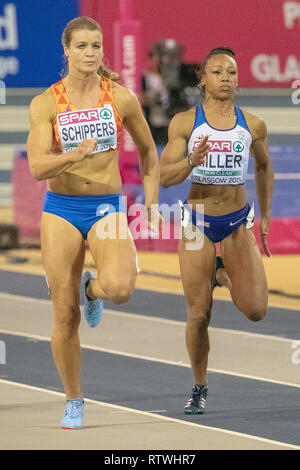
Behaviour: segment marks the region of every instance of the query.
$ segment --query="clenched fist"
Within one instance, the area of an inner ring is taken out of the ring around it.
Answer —
[[[97,139],[95,138],[93,139],[86,139],[81,142],[77,148],[73,151],[72,152],[72,159],[74,162],[78,162],[84,160],[84,159],[92,156],[93,152],[97,146]]]

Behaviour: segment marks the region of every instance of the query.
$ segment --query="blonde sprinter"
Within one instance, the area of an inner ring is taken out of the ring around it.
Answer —
[[[117,75],[104,65],[103,38],[100,26],[92,18],[80,17],[69,22],[64,30],[62,40],[68,68],[67,75],[33,100],[30,107],[30,132],[28,140],[28,156],[31,173],[38,180],[48,180],[41,223],[41,242],[43,262],[55,313],[55,324],[51,341],[54,360],[63,384],[66,396],[66,411],[61,425],[66,428],[81,428],[84,404],[80,381],[80,344],[78,329],[80,321],[79,292],[81,283],[85,301],[84,310],[89,326],[96,326],[102,317],[103,299],[109,299],[118,304],[128,301],[134,289],[137,271],[135,246],[131,237],[99,239],[96,230],[114,218],[122,233],[127,230],[127,219],[121,191],[122,184],[118,166],[118,160],[121,134],[123,125],[133,138],[140,154],[140,169],[144,184],[146,209],[150,210],[151,204],[157,203],[159,182],[159,166],[156,148],[138,100],[132,92],[116,83]],[[82,276],[86,239],[97,269],[97,277],[88,272]]]

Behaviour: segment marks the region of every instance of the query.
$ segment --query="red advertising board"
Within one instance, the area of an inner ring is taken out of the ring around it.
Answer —
[[[234,49],[239,67],[239,87],[260,88],[289,88],[295,79],[300,79],[300,53],[299,44],[300,22],[300,1],[272,0],[218,0],[210,1],[188,0],[184,2],[180,0],[133,0],[133,8],[136,20],[140,21],[142,25],[142,57],[145,65],[147,57],[147,52],[155,41],[169,38],[173,38],[185,47],[184,62],[189,63],[196,63],[203,59],[209,50],[217,46],[229,46]],[[94,16],[103,29],[105,53],[111,65],[113,65],[114,49],[113,24],[120,18],[119,0],[81,0],[81,14]]]
[[[120,19],[114,22],[113,34],[114,42],[114,67],[120,74],[122,84],[139,96],[141,89],[141,78],[140,76],[142,68],[141,59],[141,22],[135,19],[133,8],[134,0],[120,0],[120,9],[119,11]],[[141,184],[141,179],[139,171],[138,162],[139,162],[137,149],[129,133],[124,129],[123,139],[121,140],[121,144],[119,160],[119,166],[122,179],[128,183]]]

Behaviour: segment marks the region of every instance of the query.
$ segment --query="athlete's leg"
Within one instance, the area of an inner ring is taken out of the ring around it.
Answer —
[[[81,351],[78,330],[80,320],[79,289],[84,257],[84,244],[82,235],[76,228],[64,219],[53,214],[44,212],[41,221],[41,243],[43,263],[55,312],[55,322],[51,340],[52,352],[55,363],[65,389],[66,399],[82,397],[80,382],[80,371]]]
[[[98,275],[96,279],[91,279],[86,292],[89,298],[93,299],[99,297],[103,299],[111,299],[114,303],[119,304],[128,301],[134,290],[137,272],[136,257],[136,250],[134,242],[128,230],[127,217],[125,213],[113,213],[108,215],[93,225],[87,237],[90,250],[95,262]],[[103,234],[107,232],[109,236],[103,240]]]
[[[206,384],[206,376],[209,348],[209,342],[208,327],[210,319],[212,303],[212,296],[215,267],[215,246],[205,235],[204,240],[203,248],[196,250],[189,250],[184,240],[179,240],[179,256],[182,281],[187,307],[186,342],[188,352],[194,376],[195,384]]]
[[[263,263],[255,237],[252,229],[247,229],[245,225],[241,225],[237,230],[227,237],[221,243],[221,251],[226,271],[230,279],[232,285],[230,289],[232,299],[238,309],[246,315],[246,317],[253,321],[261,320],[266,315],[268,300],[268,287]]]

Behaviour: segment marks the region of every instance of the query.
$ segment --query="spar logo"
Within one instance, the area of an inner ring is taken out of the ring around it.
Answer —
[[[209,149],[210,152],[231,152],[232,150],[232,142],[230,141],[223,141],[217,140],[219,141],[208,141]],[[201,141],[202,140],[196,140],[195,142],[194,140],[193,151],[200,145]]]
[[[233,144],[233,148],[234,152],[239,153],[240,153],[244,150],[245,146],[241,141],[235,141]]]
[[[99,121],[99,115],[97,110],[82,110],[80,111],[64,113],[58,115],[59,124],[62,126],[71,124],[75,124],[88,122],[95,121]]]

